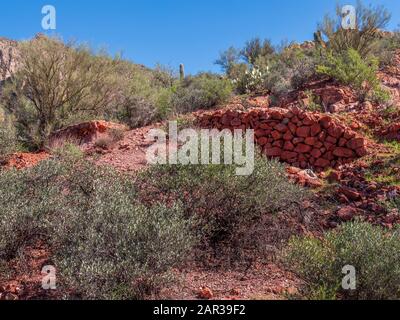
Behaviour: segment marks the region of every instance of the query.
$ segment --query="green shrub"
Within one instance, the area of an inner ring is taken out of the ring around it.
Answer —
[[[376,75],[378,68],[378,61],[375,59],[370,59],[366,61],[363,60],[356,50],[350,49],[342,55],[335,55],[331,53],[327,54],[326,59],[326,64],[317,66],[317,72],[321,74],[327,75],[346,85],[351,85],[360,91],[362,88],[365,81],[371,86],[376,86],[378,81]]]
[[[378,87],[377,87],[373,90],[372,91],[370,97],[371,95],[371,100],[378,103],[382,105],[387,105],[388,103],[390,104],[391,99],[391,95],[390,91],[386,90],[380,86]]]
[[[260,59],[267,60],[274,55],[275,49],[272,44],[270,40],[266,39],[262,40],[259,38],[255,38],[247,41],[243,48],[239,50],[234,47],[230,47],[225,51],[220,53],[220,58],[215,61],[215,64],[219,65],[222,69],[227,75],[231,79],[238,79],[243,72],[248,69],[248,66],[255,67],[257,63],[255,62]]]
[[[398,195],[395,196],[391,198],[386,199],[386,200],[381,202],[381,205],[387,209],[387,211],[398,210],[396,211],[400,212],[400,196]]]
[[[108,133],[111,138],[114,142],[118,142],[124,139],[124,134],[125,130],[117,128],[111,128]]]
[[[228,79],[230,79],[233,85],[236,92],[240,94],[245,94],[246,92],[246,83],[245,81],[241,81],[245,76],[249,69],[249,66],[244,63],[240,63],[238,64],[232,65],[227,74]]]
[[[209,109],[228,100],[231,96],[232,92],[232,86],[228,80],[220,78],[219,76],[211,74],[201,74],[194,77],[186,77],[184,81],[175,88],[172,95],[172,99],[171,103],[174,111],[178,113],[186,113],[202,109]]]
[[[153,73],[149,70],[141,68],[126,61],[120,61],[118,68],[115,71],[115,88],[116,94],[113,105],[106,114],[111,119],[115,118],[120,122],[124,123],[133,128],[147,125],[152,122],[162,120],[166,118],[170,115],[169,105],[169,92],[173,84],[170,84],[170,75],[159,66]]]
[[[132,95],[133,99],[128,103],[122,104],[117,118],[121,121],[128,124],[132,127],[143,126],[155,121],[159,121],[164,120],[174,114],[182,114],[192,112],[201,109],[209,109],[228,100],[232,93],[232,87],[229,81],[212,74],[202,74],[195,76],[189,76],[181,81],[174,81],[170,87],[154,88],[148,86],[145,79],[140,79],[132,83]],[[141,97],[135,92],[147,93]]]
[[[16,256],[20,250],[33,241],[43,236],[48,236],[46,229],[46,219],[60,208],[60,199],[62,190],[61,185],[56,183],[57,177],[62,175],[64,169],[58,164],[52,161],[46,161],[28,170],[18,171],[16,169],[0,171],[0,259],[8,260]]]
[[[275,49],[270,40],[268,39],[261,40],[260,38],[255,38],[247,41],[244,47],[240,52],[241,58],[249,64],[255,65],[256,60],[262,58],[267,58],[275,53]]]
[[[151,293],[161,285],[165,272],[184,258],[191,245],[191,238],[188,232],[188,221],[183,219],[180,207],[176,205],[169,207],[157,204],[151,207],[146,207],[135,202],[136,193],[129,179],[103,169],[94,169],[87,166],[82,169],[75,170],[68,177],[68,187],[69,193],[66,197],[65,204],[69,204],[69,209],[52,217],[51,230],[53,246],[57,248],[55,260],[62,273],[63,280],[70,288],[74,288],[77,294],[90,299],[117,299],[140,298]]]
[[[174,106],[172,105],[172,101],[173,93],[174,93],[176,89],[176,85],[172,85],[171,87],[162,89],[159,94],[157,98],[157,100],[155,104],[156,110],[155,115],[155,119],[162,120],[168,119],[174,112]]]
[[[110,149],[113,147],[120,141],[124,138],[124,130],[122,129],[114,128],[109,130],[106,136],[99,137],[95,142],[95,146],[104,149]]]
[[[269,71],[264,80],[264,87],[275,95],[279,96],[285,94],[295,89],[299,89],[311,79],[312,79],[315,74],[315,68],[319,60],[317,53],[312,49],[304,49],[296,48],[293,44],[283,48],[281,53],[275,56],[269,63]]]
[[[68,297],[88,299],[122,299],[141,298],[156,291],[163,284],[170,269],[184,258],[191,245],[191,237],[188,231],[190,220],[182,218],[182,211],[178,205],[165,206],[156,204],[148,208],[137,202],[136,193],[129,178],[106,168],[100,168],[84,162],[65,164],[53,160],[42,162],[34,168],[20,171],[13,170],[0,172],[0,260],[6,261],[17,256],[26,245],[41,239],[50,245],[53,260],[58,273],[58,284],[68,293]]]
[[[329,50],[339,55],[345,54],[350,49],[356,50],[364,59],[374,52],[377,42],[380,37],[380,30],[384,30],[391,18],[391,15],[385,7],[381,5],[374,6],[366,6],[359,0],[356,6],[356,24],[355,29],[344,29],[342,26],[342,7],[338,5],[336,9],[336,17],[331,17],[327,14],[322,23],[319,24],[318,29],[314,36],[317,44],[320,48]]]
[[[207,255],[210,251],[214,256],[234,263],[249,259],[254,252],[262,253],[266,246],[266,239],[269,235],[263,221],[266,216],[278,215],[280,211],[288,212],[292,209],[306,197],[306,192],[300,187],[288,181],[283,165],[276,161],[270,161],[261,156],[257,155],[253,174],[249,176],[235,176],[235,165],[157,165],[145,171],[136,182],[142,192],[142,198],[151,201],[160,197],[166,201],[177,200],[182,203],[186,217],[193,218],[193,231],[197,234],[199,249],[197,254],[200,259],[203,252]],[[277,238],[273,240],[278,244],[282,239]],[[253,250],[252,254],[247,254],[249,248]]]
[[[263,42],[257,38],[247,42],[243,50],[238,50],[232,47],[222,53],[216,64],[220,65],[228,78],[232,81],[238,94],[259,93],[271,92],[274,95],[279,96],[287,93],[294,89],[299,89],[315,75],[315,68],[319,60],[318,51],[313,48],[303,49],[299,45],[289,44],[282,44],[278,50],[272,47],[271,43],[267,40]]]
[[[382,67],[395,65],[396,60],[394,59],[397,51],[400,47],[400,34],[398,30],[390,34],[386,34],[376,41],[376,45],[374,47],[372,54],[379,59],[381,68]]]
[[[63,279],[68,288],[74,288],[77,295],[91,299],[142,299],[160,288],[169,269],[184,259],[191,243],[190,236],[186,233],[187,227],[181,215],[181,209],[177,206],[169,208],[161,205],[148,208],[129,204],[130,199],[124,199],[122,195],[117,194],[116,200],[107,190],[107,195],[101,195],[101,199],[97,199],[93,206],[83,212],[76,210],[65,214],[61,223],[57,224],[54,230],[56,234],[55,239],[59,249],[55,258],[56,264],[62,272]],[[110,201],[104,204],[100,201]]]
[[[16,151],[17,147],[17,136],[16,129],[13,124],[7,116],[2,111],[0,107],[0,156],[3,156]]]
[[[288,267],[296,273],[306,283],[305,292],[308,297],[324,297],[350,299],[400,299],[400,230],[388,231],[365,222],[355,222],[342,225],[339,230],[327,233],[323,239],[309,237],[303,238],[293,238],[287,248],[284,260]],[[342,280],[344,276],[342,269],[347,265],[354,266],[356,271],[356,290],[342,290]]]
[[[325,112],[324,107],[323,107],[321,102],[321,98],[313,94],[312,91],[306,89],[305,94],[306,95],[308,100],[308,104],[302,106],[307,110],[313,112]]]
[[[376,58],[363,59],[357,51],[353,49],[350,49],[342,55],[335,55],[331,53],[327,53],[325,64],[317,66],[317,73],[328,76],[338,81],[343,84],[351,86],[359,93],[361,98],[364,99],[369,95],[373,97],[375,95],[379,98],[384,98],[384,93],[376,74],[378,70],[379,62]]]
[[[176,79],[177,78],[176,71],[172,68],[168,66],[164,66],[159,64],[156,64],[155,68],[151,71],[152,85],[158,88],[170,88],[173,86]]]
[[[231,47],[224,51],[220,53],[220,57],[215,62],[215,64],[220,66],[221,68],[227,75],[230,79],[233,79],[237,77],[236,73],[233,69],[237,69],[236,66],[241,65],[243,65],[246,69],[247,67],[245,63],[241,64],[239,63],[241,54],[239,53],[241,52],[234,47],[232,45]]]
[[[70,142],[66,142],[68,143],[63,143],[62,145],[54,147],[51,151],[52,155],[57,158],[61,160],[72,162],[75,162],[83,159],[84,158],[84,154],[83,152],[78,145]]]

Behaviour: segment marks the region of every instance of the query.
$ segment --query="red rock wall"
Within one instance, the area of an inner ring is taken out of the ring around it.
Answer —
[[[312,167],[319,171],[329,167],[335,167],[341,164],[348,163],[367,154],[366,140],[347,127],[331,117],[323,114],[305,112],[297,108],[286,109],[276,108],[258,108],[247,111],[240,111],[222,110],[205,113],[199,116],[199,123],[202,128],[232,129],[254,129],[256,142],[262,147],[263,153],[270,157],[275,157],[296,167],[305,168]]]

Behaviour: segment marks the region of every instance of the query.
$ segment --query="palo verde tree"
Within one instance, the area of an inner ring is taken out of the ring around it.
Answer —
[[[99,110],[106,109],[113,97],[110,73],[118,62],[104,55],[94,55],[86,46],[77,46],[72,43],[65,44],[59,39],[40,36],[31,41],[19,43],[20,57],[20,65],[17,72],[6,86],[3,93],[2,103],[7,110],[15,116],[18,128],[29,142],[39,145],[43,143],[52,131],[58,129],[72,116],[83,112],[95,115]]]

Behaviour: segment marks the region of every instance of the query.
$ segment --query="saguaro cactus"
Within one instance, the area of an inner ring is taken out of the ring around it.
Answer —
[[[185,79],[185,69],[184,64],[180,64],[179,70],[180,74],[180,79],[181,81]]]

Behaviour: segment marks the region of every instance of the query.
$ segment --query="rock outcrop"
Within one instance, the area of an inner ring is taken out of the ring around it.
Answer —
[[[4,38],[0,38],[0,83],[4,81],[8,78],[17,70],[19,61],[19,54],[18,45],[16,41],[11,40]]]
[[[124,125],[103,121],[90,121],[70,126],[55,132],[50,136],[47,145],[50,149],[61,145],[66,142],[70,142],[79,145],[85,145],[93,143],[102,135],[106,135],[108,131],[113,129],[117,130],[126,131],[127,129]]]

